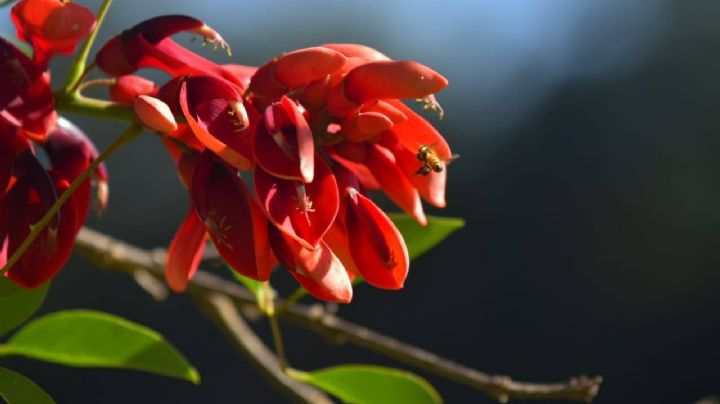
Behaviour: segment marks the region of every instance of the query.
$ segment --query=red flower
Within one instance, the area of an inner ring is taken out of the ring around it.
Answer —
[[[267,254],[274,254],[307,291],[320,299],[347,303],[352,297],[351,279],[360,275],[372,285],[387,289],[401,289],[408,272],[409,258],[402,236],[389,218],[367,197],[366,189],[379,189],[422,224],[426,223],[421,197],[436,206],[444,206],[445,165],[451,158],[450,150],[440,133],[397,98],[428,98],[448,84],[440,74],[416,62],[393,61],[374,49],[355,44],[332,44],[284,53],[259,68],[233,67],[236,80],[184,68],[177,70],[191,75],[177,77],[162,87],[158,95],[178,115],[182,115],[188,123],[168,135],[168,147],[178,162],[183,182],[190,185],[196,218],[191,210],[172,242],[167,281],[176,290],[182,290],[196,269],[207,231],[225,260],[238,272],[261,281],[268,279],[273,261]],[[253,170],[253,200],[234,169]],[[187,162],[196,151],[203,153],[193,170]]]
[[[38,66],[46,67],[51,56],[55,53],[70,54],[74,51],[77,44],[93,31],[96,21],[94,14],[88,9],[75,3],[63,2],[56,0],[21,0],[12,8],[11,15],[17,30],[17,36],[21,39],[31,43],[35,52],[34,57],[35,61]]]
[[[0,125],[0,142],[4,146],[9,146],[0,157],[4,161],[13,161],[9,177],[6,167],[0,175],[0,179],[5,185],[0,200],[0,238],[2,249],[0,253],[0,265],[4,265],[9,256],[14,253],[30,232],[31,226],[40,220],[57,199],[57,195],[65,191],[76,177],[88,167],[97,154],[96,149],[79,129],[66,120],[60,119],[57,126],[50,133],[44,147],[51,166],[46,170],[34,155],[32,144],[20,136],[17,129],[6,125]],[[30,288],[41,285],[58,273],[69,257],[76,234],[82,226],[89,206],[89,197],[92,182],[87,181],[77,190],[14,266],[7,272],[7,276],[20,285]],[[102,166],[95,173],[93,180],[97,191],[96,196],[100,209],[104,208],[107,196],[107,174]]]

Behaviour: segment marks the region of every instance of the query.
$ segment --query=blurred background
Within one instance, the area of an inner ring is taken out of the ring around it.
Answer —
[[[171,1],[124,0],[115,2],[99,36],[100,42],[142,20],[159,14],[184,13],[200,18],[219,31],[233,47],[233,59],[218,51],[210,56],[219,61],[257,65],[283,51],[330,42],[360,42],[376,48],[394,58],[418,60],[447,76],[451,86],[437,96],[447,112],[443,121],[430,117],[461,158],[449,167],[448,209],[431,213],[465,218],[468,226],[414,263],[404,291],[392,293],[359,286],[353,304],[339,308],[341,316],[480,370],[538,382],[560,381],[582,373],[606,377],[596,403],[690,403],[720,391],[720,161],[712,150],[720,151],[720,3],[712,0],[594,1],[557,0],[538,2],[516,0],[352,2],[326,0],[245,2],[227,0]],[[37,381],[61,403],[172,403],[284,402],[231,347],[186,295],[173,295],[165,303],[156,303],[125,275],[99,270],[76,257],[53,283],[43,312],[72,308],[93,308],[110,311],[158,330],[177,346],[199,370],[204,381],[198,386],[158,376],[120,371],[70,369],[23,359],[3,359],[3,363]],[[107,215],[91,226],[144,247],[166,246],[185,213],[187,197],[158,139],[146,135],[110,160],[111,198]],[[290,364],[310,370],[344,361],[402,366],[362,350],[330,344],[288,324],[284,327]],[[429,379],[449,403],[493,402],[479,392],[418,372]],[[71,116],[102,148],[121,131],[118,124]],[[279,270],[272,280],[284,291],[292,288],[290,276]],[[67,68],[68,58],[58,58],[54,78],[59,82]],[[4,8],[0,32],[13,33]],[[186,34],[176,39],[194,50],[201,50]],[[96,9],[100,1],[79,1]],[[267,336],[264,322],[257,330]]]

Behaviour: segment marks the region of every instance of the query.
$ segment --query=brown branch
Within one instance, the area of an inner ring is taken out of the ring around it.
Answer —
[[[432,373],[469,386],[485,393],[503,402],[512,398],[533,399],[558,399],[590,402],[597,395],[602,380],[601,376],[573,378],[566,382],[546,384],[519,382],[505,376],[490,375],[467,367],[408,344],[339,318],[318,305],[309,306],[295,303],[279,315],[285,319],[338,341],[347,341]],[[79,234],[75,244],[75,251],[100,266],[116,268],[131,273],[141,268],[162,280],[166,255],[164,249],[156,249],[151,252],[143,250],[85,227]],[[242,304],[255,304],[255,297],[240,285],[199,269],[189,286],[189,291],[195,295],[222,295]]]
[[[289,378],[280,367],[278,359],[252,330],[239,313],[232,299],[221,293],[201,293],[193,293],[205,311],[227,334],[235,346],[247,360],[269,378],[285,394],[296,402],[304,403],[333,404],[332,400],[321,391],[307,384]]]

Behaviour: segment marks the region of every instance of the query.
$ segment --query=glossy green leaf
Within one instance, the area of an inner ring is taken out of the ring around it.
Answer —
[[[8,6],[16,2],[18,0],[0,0],[0,7]]]
[[[9,404],[54,404],[55,402],[45,391],[28,378],[16,372],[0,367],[0,396]]]
[[[404,213],[390,213],[388,215],[402,234],[408,249],[410,259],[414,260],[441,242],[453,233],[463,227],[466,224],[462,218],[427,216],[428,225],[423,227],[419,224],[410,216]]]
[[[294,371],[290,372],[292,376],[307,383],[311,384],[339,398],[344,402],[358,404],[433,404],[442,403],[442,399],[436,390],[424,379],[412,373],[396,369],[367,365],[341,365],[306,373]]]
[[[83,367],[102,367],[139,370],[187,380],[199,384],[199,374],[178,351],[156,332],[146,327],[107,313],[84,310],[69,310],[46,315],[31,322],[22,328],[4,345],[0,346],[0,355],[18,355],[65,365]]]
[[[40,308],[48,291],[49,283],[35,289],[25,289],[19,286],[4,276],[0,276],[0,336],[19,325],[30,317],[36,310]]]

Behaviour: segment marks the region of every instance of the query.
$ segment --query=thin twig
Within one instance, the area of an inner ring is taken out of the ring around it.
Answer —
[[[555,399],[585,401],[590,402],[597,395],[602,380],[601,376],[589,377],[581,376],[562,383],[547,384],[519,382],[505,376],[490,375],[462,365],[369,329],[341,319],[317,305],[294,304],[278,315],[287,320],[329,337],[336,341],[347,341],[432,373],[472,387],[502,401],[514,398],[529,399]],[[88,228],[82,228],[75,243],[75,251],[100,266],[115,268],[132,273],[139,268],[143,269],[158,277],[163,277],[166,252],[162,249],[156,249],[151,252],[143,250]],[[193,295],[212,294],[224,295],[237,303],[255,305],[255,296],[240,285],[199,269],[188,288]],[[276,302],[277,307],[282,307],[282,302]]]

